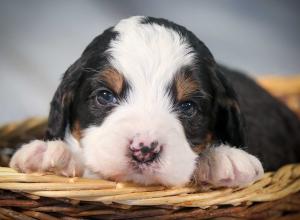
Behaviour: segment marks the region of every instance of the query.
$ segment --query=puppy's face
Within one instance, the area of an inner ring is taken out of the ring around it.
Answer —
[[[74,138],[79,141],[84,153],[85,164],[89,170],[104,178],[119,181],[132,181],[145,184],[183,185],[190,180],[194,171],[197,156],[207,144],[217,140],[224,141],[219,133],[217,124],[219,108],[216,103],[220,101],[216,95],[224,96],[222,101],[229,105],[236,106],[236,104],[225,100],[226,88],[222,87],[223,91],[219,92],[215,89],[221,86],[217,76],[213,71],[216,67],[213,58],[207,48],[193,34],[182,27],[169,22],[165,20],[141,17],[134,17],[123,20],[113,28],[106,31],[91,43],[78,61],[69,68],[53,100],[49,119],[48,138],[64,137],[67,125]]]

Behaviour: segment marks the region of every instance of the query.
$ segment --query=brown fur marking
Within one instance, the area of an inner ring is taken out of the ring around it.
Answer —
[[[115,93],[120,94],[122,90],[124,82],[124,78],[117,70],[112,68],[107,68],[109,69],[104,70],[101,74],[100,78],[107,83],[110,89],[112,89]]]
[[[71,132],[74,138],[79,141],[82,137],[81,128],[79,121],[75,121],[74,126],[73,124],[72,132]]]
[[[199,82],[198,82],[190,77],[183,74],[178,74],[175,79],[177,94],[177,100],[182,101],[183,101],[189,98],[189,96],[200,89],[200,87]]]
[[[213,140],[213,135],[212,133],[208,133],[205,138],[203,142],[203,143],[200,144],[192,148],[193,151],[198,154],[202,153],[205,149],[206,150],[210,143],[211,144]]]

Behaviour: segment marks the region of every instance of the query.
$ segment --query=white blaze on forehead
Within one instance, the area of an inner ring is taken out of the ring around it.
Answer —
[[[174,76],[181,67],[192,64],[194,54],[192,49],[185,39],[172,29],[156,24],[141,24],[144,17],[136,16],[121,21],[115,26],[114,31],[118,32],[118,37],[111,42],[109,52],[111,56],[110,63],[119,71],[123,74],[125,78],[135,90],[135,94],[152,99],[153,95],[160,99],[165,95],[166,87],[171,83]],[[152,94],[148,94],[150,90]]]

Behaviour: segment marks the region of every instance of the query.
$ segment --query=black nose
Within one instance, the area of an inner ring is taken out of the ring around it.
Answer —
[[[150,152],[151,152],[151,148],[147,146],[143,146],[140,150],[142,154],[146,154]]]
[[[159,156],[161,149],[161,148],[158,144],[158,142],[152,142],[149,147],[143,144],[145,143],[141,143],[139,144],[140,148],[131,150],[132,152],[132,158],[136,161],[142,163],[149,163],[154,161]]]

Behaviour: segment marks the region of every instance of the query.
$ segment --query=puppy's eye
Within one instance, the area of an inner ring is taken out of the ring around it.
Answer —
[[[117,103],[117,99],[112,92],[111,92],[107,90],[101,90],[97,92],[96,99],[98,103],[102,105],[115,104]]]
[[[185,101],[187,102],[183,102],[179,104],[179,111],[181,112],[185,115],[189,117],[193,116],[196,112],[196,107],[195,103],[190,101]]]

